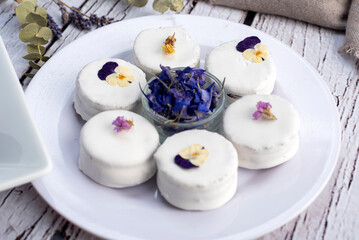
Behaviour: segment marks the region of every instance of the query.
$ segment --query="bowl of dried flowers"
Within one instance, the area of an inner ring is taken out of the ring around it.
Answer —
[[[225,94],[222,82],[213,75],[200,68],[193,68],[189,67],[183,68],[172,68],[161,66],[162,71],[158,74],[151,78],[143,90],[142,102],[144,111],[144,116],[155,126],[159,133],[162,141],[169,136],[181,131],[197,128],[202,129],[206,129],[210,131],[218,131],[220,126],[225,103]]]

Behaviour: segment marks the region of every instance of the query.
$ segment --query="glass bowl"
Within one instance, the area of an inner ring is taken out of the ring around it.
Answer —
[[[162,142],[168,137],[174,134],[185,130],[194,129],[204,129],[215,132],[219,132],[221,122],[223,115],[224,108],[226,100],[226,94],[224,88],[221,96],[218,100],[217,105],[213,112],[203,119],[197,121],[185,123],[179,122],[170,122],[162,116],[161,116],[150,108],[149,105],[148,100],[145,95],[142,95],[143,116],[151,122],[155,127],[159,133],[160,137],[160,141]],[[206,83],[203,88],[205,88],[214,82],[216,86],[215,89],[219,91],[222,89],[223,85],[221,81],[216,77],[210,73],[205,72],[205,79]],[[146,85],[143,90],[146,95],[149,93],[149,83],[158,77],[155,76],[150,79]],[[170,70],[182,70],[185,68],[174,68]]]

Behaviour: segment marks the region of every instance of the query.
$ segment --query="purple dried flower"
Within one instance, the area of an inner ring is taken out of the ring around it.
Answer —
[[[115,73],[115,68],[119,65],[115,62],[108,62],[104,64],[102,68],[98,71],[98,77],[102,80],[106,80],[106,77],[111,74]]]
[[[236,48],[239,52],[243,52],[248,49],[253,48],[254,48],[255,45],[261,42],[261,41],[258,37],[254,36],[250,36],[252,37],[248,37],[241,41],[237,44]]]
[[[53,19],[48,13],[47,15],[47,28],[48,26],[51,30],[53,34],[57,39],[61,38],[62,35],[61,30],[59,27]]]
[[[255,120],[258,120],[262,116],[268,119],[274,120],[278,119],[271,113],[271,108],[272,108],[271,104],[269,102],[265,102],[259,101],[256,106],[257,110],[257,111],[254,112],[253,115],[252,115]]]
[[[180,155],[176,155],[174,160],[177,165],[183,168],[188,169],[198,167],[198,166],[193,165],[190,161],[190,160],[182,158]]]
[[[115,130],[117,132],[121,132],[122,130],[126,130],[130,129],[133,125],[133,121],[127,120],[122,116],[120,116],[116,118],[112,123],[114,125],[115,125],[114,131]]]

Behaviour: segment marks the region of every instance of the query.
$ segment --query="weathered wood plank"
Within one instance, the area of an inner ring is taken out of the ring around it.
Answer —
[[[343,134],[342,139],[342,147],[337,167],[328,185],[315,202],[306,211],[286,225],[262,238],[263,239],[354,239],[358,238],[358,232],[351,230],[358,229],[359,219],[355,216],[359,215],[358,198],[359,194],[358,165],[359,136],[357,127],[359,114],[359,104],[357,100],[359,93],[359,69],[358,64],[347,56],[340,55],[337,50],[344,42],[344,33],[323,28],[285,18],[260,14],[256,15],[252,26],[273,36],[289,46],[303,56],[319,73],[327,84],[335,99],[337,104],[341,120]]]

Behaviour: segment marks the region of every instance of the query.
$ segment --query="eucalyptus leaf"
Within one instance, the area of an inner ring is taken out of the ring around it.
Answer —
[[[127,0],[128,3],[136,7],[143,7],[147,4],[148,0]]]
[[[22,57],[27,60],[31,60],[35,61],[40,59],[41,57],[42,56],[38,53],[32,53],[28,54],[25,56]]]
[[[52,38],[52,32],[50,28],[46,27],[42,27],[37,34],[38,37],[42,37],[43,39],[48,40]]]
[[[182,11],[184,4],[183,6],[183,1],[181,0],[176,0],[172,1],[172,2],[170,6],[170,10],[173,11],[178,12]]]
[[[46,62],[47,61],[51,58],[47,56],[43,56],[42,59],[42,61]]]
[[[36,23],[40,26],[45,27],[47,24],[47,20],[45,16],[45,18],[39,14],[30,12],[27,16],[26,19],[28,22],[32,23]]]
[[[27,21],[26,18],[29,13],[35,11],[35,6],[37,6],[30,1],[25,1],[21,3],[15,8],[15,13],[17,17],[20,24],[24,24],[28,22]]]
[[[38,46],[33,44],[28,44],[26,48],[28,53],[39,53],[39,48],[40,50],[41,55],[44,55],[46,50],[46,48],[42,46],[41,47],[40,45],[38,50]]]
[[[35,13],[40,15],[46,19],[47,17],[47,13],[45,9],[41,7],[37,7],[35,11]]]
[[[34,69],[38,70],[42,67],[33,61],[29,61],[29,65]]]
[[[23,0],[23,2],[27,2],[25,1],[33,3],[35,7],[37,4],[37,0]]]
[[[41,45],[44,45],[48,43],[49,42],[41,37],[32,37],[29,42],[32,44],[39,45],[37,44]]]
[[[25,23],[21,25],[21,28],[25,28],[28,24],[31,24],[29,23]]]
[[[30,42],[31,39],[36,35],[39,30],[39,26],[35,23],[30,23],[22,29],[19,33],[19,39],[24,42]]]
[[[164,0],[154,0],[153,4],[153,8],[154,10],[159,12],[162,13],[166,12],[169,9],[168,2]]]
[[[30,78],[33,78],[35,74],[27,73],[24,74],[24,75]]]

